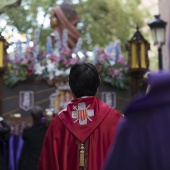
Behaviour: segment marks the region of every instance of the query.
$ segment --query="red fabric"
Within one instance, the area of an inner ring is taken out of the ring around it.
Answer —
[[[89,97],[85,98],[81,98],[73,100],[69,103],[67,108],[57,115],[55,117],[51,122],[45,137],[41,154],[39,162],[39,170],[79,170],[79,157],[78,142],[80,141],[83,143],[87,139],[89,139],[88,158],[88,170],[99,170],[102,166],[108,150],[113,141],[115,137],[116,132],[116,128],[119,120],[122,116],[119,112],[111,108],[103,102],[95,97]],[[87,120],[87,125],[80,125],[79,121],[75,121],[72,117],[73,106],[77,106],[80,102],[85,102],[87,107],[89,106],[87,110],[94,110],[94,115],[89,118],[93,121]]]

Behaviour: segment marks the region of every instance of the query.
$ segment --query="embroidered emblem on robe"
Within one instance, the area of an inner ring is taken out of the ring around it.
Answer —
[[[78,120],[80,125],[84,125],[87,124],[87,118],[89,121],[93,121],[92,120],[90,117],[94,116],[94,111],[93,109],[89,109],[89,110],[87,109],[91,106],[89,104],[86,108],[86,103],[85,102],[79,103],[78,102],[78,106],[73,106],[73,110],[75,111],[72,111],[72,118],[77,119],[73,122],[76,123]]]

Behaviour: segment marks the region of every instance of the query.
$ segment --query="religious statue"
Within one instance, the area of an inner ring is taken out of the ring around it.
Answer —
[[[51,11],[50,22],[51,28],[55,29],[54,30],[54,32],[51,36],[50,34],[51,38],[52,44],[57,43],[58,43],[58,48],[62,48],[63,45],[68,46],[69,49],[73,49],[75,48],[77,43],[80,36],[78,31],[76,27],[78,22],[79,22],[79,18],[77,13],[74,8],[72,4],[66,1],[64,1],[60,6],[54,7]]]

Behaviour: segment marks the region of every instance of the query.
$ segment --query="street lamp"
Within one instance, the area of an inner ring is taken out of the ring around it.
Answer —
[[[165,43],[166,37],[165,39],[166,35],[166,24],[168,24],[164,21],[160,19],[160,15],[155,15],[154,17],[149,24],[148,24],[150,28],[152,33],[153,39],[155,45],[158,45],[158,62],[159,70],[162,70],[163,69],[162,62],[162,45],[166,44]]]
[[[128,50],[128,55],[129,71],[131,78],[131,92],[132,96],[136,94],[139,90],[141,87],[143,80],[143,75],[148,71],[149,65],[148,51],[150,48],[150,44],[145,40],[139,29],[138,25],[136,28],[136,31],[132,37],[128,42],[126,45],[126,49]]]

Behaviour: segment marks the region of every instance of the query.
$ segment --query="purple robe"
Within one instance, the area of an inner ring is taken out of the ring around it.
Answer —
[[[144,96],[132,101],[128,107],[125,112],[125,116],[119,125],[119,128],[115,143],[112,147],[106,160],[104,170],[170,170],[170,73],[165,73],[162,72],[158,73],[153,73],[149,75],[149,83],[151,86],[149,93]]]

